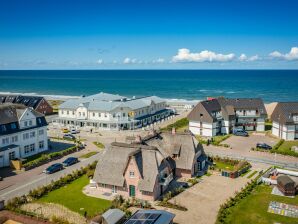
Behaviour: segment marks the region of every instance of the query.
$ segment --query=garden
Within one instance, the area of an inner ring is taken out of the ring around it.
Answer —
[[[252,148],[252,151],[262,151],[267,152],[274,153],[291,156],[298,157],[298,153],[294,151],[291,150],[291,147],[294,146],[298,146],[298,141],[286,141],[282,139],[270,150],[266,150],[258,148]]]
[[[262,224],[266,224],[279,223],[288,224],[297,223],[297,219],[270,213],[267,212],[270,201],[274,201],[281,202],[294,205],[298,205],[298,197],[292,198],[283,197],[274,195],[271,194],[272,188],[269,186],[261,184],[261,185],[256,184],[249,195],[247,192],[247,196],[242,198],[241,200],[234,199],[229,202],[229,204],[235,204],[224,211],[225,215],[218,217],[217,223],[245,224],[249,223]],[[221,217],[222,219],[218,219]]]
[[[111,205],[110,201],[87,196],[82,193],[82,189],[89,183],[89,178],[93,176],[97,161],[85,167],[74,171],[70,174],[68,174],[56,181],[52,181],[49,185],[43,186],[30,191],[28,195],[24,195],[20,197],[13,198],[7,202],[6,209],[19,213],[31,216],[35,216],[44,219],[57,223],[85,223],[80,220],[85,220],[85,217],[89,218],[101,213],[108,209]],[[79,218],[74,219],[75,216]],[[71,215],[64,215],[69,214]]]

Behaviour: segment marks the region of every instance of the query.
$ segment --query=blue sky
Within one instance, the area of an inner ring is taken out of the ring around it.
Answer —
[[[193,1],[159,0],[128,0],[124,1],[106,0],[75,0],[0,0],[0,69],[149,69],[157,69],[161,68],[170,69],[244,69],[248,68],[265,69],[298,69],[298,19],[297,15],[298,1],[294,0],[248,0],[244,1],[224,0]]]

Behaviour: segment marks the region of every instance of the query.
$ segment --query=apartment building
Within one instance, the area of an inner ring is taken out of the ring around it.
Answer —
[[[279,102],[275,108],[271,116],[272,124],[272,134],[282,139],[287,140],[293,140],[298,139],[298,102]]]
[[[37,112],[31,108],[19,105],[0,105],[0,167],[10,166],[10,160],[18,159],[27,157],[44,151],[48,149],[47,127],[47,123],[43,114]]]
[[[190,113],[188,116],[189,122],[189,130],[194,134],[203,136],[210,137],[223,134],[228,134],[232,132],[233,128],[241,128],[248,131],[265,131],[265,120],[267,117],[267,113],[262,99],[256,98],[229,98],[219,97],[199,102]]]

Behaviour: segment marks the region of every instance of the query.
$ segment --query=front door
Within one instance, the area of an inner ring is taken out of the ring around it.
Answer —
[[[135,186],[133,185],[129,185],[129,196],[131,197],[135,197]]]

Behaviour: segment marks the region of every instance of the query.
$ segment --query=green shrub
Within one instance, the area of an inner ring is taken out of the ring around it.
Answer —
[[[166,127],[161,129],[163,131],[170,131],[173,129],[171,128],[180,129],[188,126],[189,122],[190,121],[186,118],[182,118],[182,119],[176,121],[175,123],[171,124]]]

